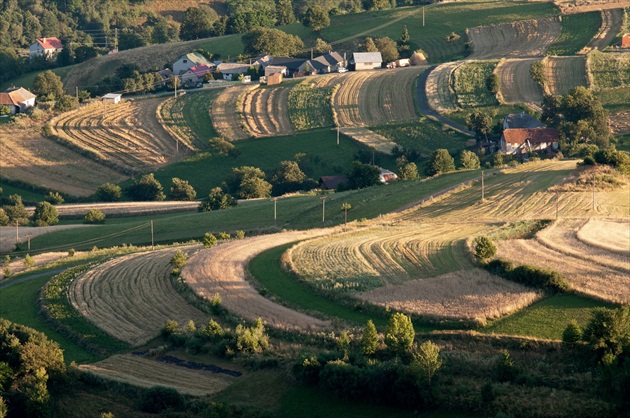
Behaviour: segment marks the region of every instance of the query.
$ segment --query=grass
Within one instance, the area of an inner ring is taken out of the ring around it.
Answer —
[[[292,88],[289,97],[289,116],[292,124],[296,130],[304,130],[327,127],[330,127],[334,125],[331,102],[332,88],[318,88],[311,85],[311,81],[307,80]]]
[[[517,105],[509,105],[487,106],[476,107],[474,111],[481,111],[491,115],[493,118],[493,125],[500,122],[502,123],[504,117],[511,113],[519,113],[523,111],[528,111],[528,108],[523,105]],[[449,113],[448,118],[465,125],[467,115],[473,111],[471,110],[461,110]]]
[[[616,148],[616,149],[628,152],[630,152],[630,134],[625,134],[627,135],[618,135],[616,138],[618,139],[611,141],[615,144]]]
[[[630,86],[621,88],[600,90],[594,93],[601,101],[605,109],[611,112],[630,111]]]
[[[568,15],[562,16],[562,30],[558,39],[549,47],[548,52],[551,55],[574,55],[588,44],[594,36],[598,33],[602,23],[601,13],[598,11]]]
[[[560,340],[564,329],[571,320],[575,319],[580,326],[584,327],[590,318],[594,309],[600,307],[614,307],[612,305],[572,294],[559,294],[540,300],[529,307],[515,314],[492,323],[486,328],[480,331],[487,333],[518,335],[540,338]]]
[[[592,88],[597,89],[606,89],[630,86],[630,55],[623,53],[602,53],[594,51],[588,55],[587,65],[588,71],[592,84]]]
[[[423,117],[416,122],[391,125],[384,125],[371,128],[369,129],[390,139],[400,146],[409,149],[414,149],[427,157],[434,151],[439,148],[446,148],[452,153],[456,154],[465,148],[465,143],[468,138],[464,135],[453,131],[443,131],[441,124]]]
[[[12,86],[23,87],[27,89],[31,88],[37,75],[47,70],[43,70],[39,71],[36,71],[23,74],[17,77],[3,83],[0,83],[0,91],[3,91]],[[51,69],[51,71],[62,78],[68,73],[73,66],[69,66],[67,67],[63,67]]]
[[[99,356],[94,355],[56,331],[52,325],[44,320],[38,313],[37,302],[39,295],[40,288],[53,277],[53,273],[49,273],[44,275],[21,282],[2,289],[0,289],[0,317],[4,318],[13,322],[22,324],[28,326],[46,334],[49,338],[57,342],[64,351],[64,357],[66,364],[74,361],[82,363],[89,362],[94,362],[100,360]]]
[[[2,188],[2,197],[7,198],[13,194],[17,194],[21,196],[24,202],[38,202],[43,200],[46,195],[39,193],[3,182],[0,177],[0,188]]]
[[[499,104],[495,94],[490,92],[487,85],[489,79],[497,65],[498,61],[478,61],[468,63],[457,68],[454,72],[454,88],[458,105],[465,108],[484,106],[491,106]]]

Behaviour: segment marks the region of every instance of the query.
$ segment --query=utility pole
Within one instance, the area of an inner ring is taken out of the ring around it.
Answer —
[[[150,221],[151,227],[151,242],[152,252],[154,249],[154,227],[153,220]]]
[[[115,35],[114,46],[114,50],[118,50],[118,30],[119,29],[115,28]]]
[[[19,223],[16,219],[16,247],[19,243]]]
[[[327,197],[328,196],[321,196],[322,204],[322,225],[324,225],[325,219],[325,201]]]
[[[422,25],[424,28],[425,24],[425,8],[423,5],[422,10]]]
[[[484,172],[482,169],[481,176],[481,201],[484,202],[485,200],[485,191],[484,176]]]
[[[29,234],[26,236],[27,240],[27,251],[30,252],[31,246],[30,247],[31,238],[32,234]]]
[[[592,208],[594,212],[596,210],[595,203],[595,177],[596,179],[595,173],[593,173],[592,190]]]
[[[556,214],[555,219],[558,220],[559,212],[559,194],[560,193],[556,192]]]
[[[277,222],[277,197],[275,197],[273,198],[274,206],[274,226],[276,226]]]
[[[337,135],[336,137],[337,141],[337,145],[339,145],[340,139],[340,128],[338,124],[337,127]]]
[[[78,94],[78,86],[75,86],[75,95],[78,102],[79,97]]]

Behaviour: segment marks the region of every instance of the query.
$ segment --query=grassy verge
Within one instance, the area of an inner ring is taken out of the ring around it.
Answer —
[[[549,47],[548,52],[551,55],[574,55],[589,43],[592,38],[597,34],[602,23],[601,15],[599,11],[568,15],[562,16],[562,29],[561,34],[557,40]]]
[[[495,321],[480,332],[489,333],[528,336],[532,337],[558,340],[562,338],[562,332],[570,321],[575,319],[581,326],[585,326],[591,316],[593,309],[600,307],[611,307],[612,305],[591,299],[572,294],[559,294],[540,300],[529,307],[511,316]]]
[[[457,68],[454,72],[454,87],[458,105],[465,108],[474,107],[499,105],[495,94],[488,89],[488,81],[497,65],[498,61],[478,61],[468,63]]]
[[[475,108],[474,111],[481,111],[491,115],[493,118],[493,123],[495,124],[502,121],[505,116],[511,113],[517,113],[528,110],[524,105],[500,105],[498,106],[484,106]],[[465,124],[467,115],[473,111],[471,110],[463,110],[449,113],[448,117],[454,121]]]

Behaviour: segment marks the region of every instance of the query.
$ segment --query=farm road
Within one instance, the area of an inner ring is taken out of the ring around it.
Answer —
[[[426,91],[427,80],[429,75],[437,66],[432,66],[420,76],[420,79],[417,86],[418,103],[421,113],[434,119],[441,123],[450,127],[467,135],[474,136],[475,134],[464,126],[445,117],[430,108]]]

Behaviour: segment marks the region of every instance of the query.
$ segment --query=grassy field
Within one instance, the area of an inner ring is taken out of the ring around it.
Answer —
[[[291,122],[296,130],[307,130],[317,128],[329,127],[334,125],[331,101],[332,89],[317,87],[309,80],[307,80],[292,88],[289,97],[289,115]]]
[[[604,89],[630,86],[630,54],[618,53],[602,53],[595,51],[588,55],[587,65],[589,78],[591,82],[591,87],[595,89]]]
[[[596,96],[602,101],[604,108],[610,112],[626,111],[630,110],[630,86],[626,87],[613,89],[606,89],[595,92]]]
[[[19,194],[22,198],[23,202],[37,202],[43,200],[45,196],[45,194],[34,192],[27,189],[8,184],[2,181],[0,177],[0,188],[2,188],[2,197],[7,198],[13,194]]]
[[[498,105],[496,94],[491,93],[488,87],[488,79],[492,74],[497,65],[498,61],[478,61],[465,64],[457,68],[454,72],[454,88],[458,105],[465,108],[484,106]]]
[[[492,323],[481,332],[488,333],[529,336],[539,338],[554,339],[558,340],[562,338],[562,332],[570,321],[575,319],[581,327],[585,326],[589,319],[593,310],[598,307],[612,307],[612,305],[575,295],[569,294],[551,296],[535,303],[526,309],[511,316]]]
[[[505,116],[511,113],[520,113],[518,112],[528,111],[528,108],[523,105],[501,105],[497,106],[484,106],[475,108],[474,111],[482,111],[493,116],[493,123],[495,124],[502,121]],[[449,113],[448,117],[453,120],[460,123],[465,124],[466,118],[473,110],[463,110]]]
[[[558,40],[551,45],[548,51],[550,55],[574,55],[588,44],[594,36],[598,33],[602,23],[601,13],[599,11],[568,15],[562,16],[562,31]]]
[[[8,81],[0,84],[0,91],[3,91],[12,86],[23,87],[27,89],[31,88],[37,75],[44,71],[37,71],[33,72],[30,72]],[[64,76],[75,66],[64,67],[51,69],[51,71],[63,79]]]
[[[439,148],[447,148],[451,153],[456,154],[465,148],[465,143],[468,138],[462,134],[452,131],[444,131],[439,123],[426,118],[420,118],[417,122],[392,125],[383,125],[370,128],[372,130],[392,140],[401,147],[409,149],[414,149],[426,156],[430,155],[433,151]]]

